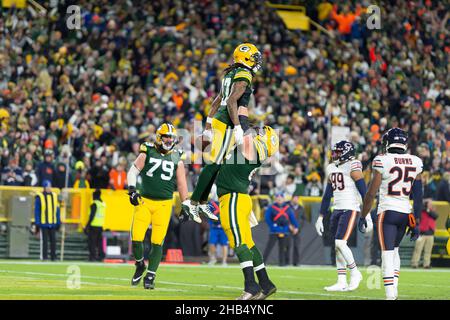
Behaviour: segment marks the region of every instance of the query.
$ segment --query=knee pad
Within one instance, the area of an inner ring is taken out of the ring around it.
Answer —
[[[346,246],[347,246],[347,242],[346,240],[336,239],[335,241],[335,245],[336,249],[340,250]]]

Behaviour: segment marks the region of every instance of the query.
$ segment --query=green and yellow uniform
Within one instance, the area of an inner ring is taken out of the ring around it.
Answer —
[[[247,84],[246,90],[239,99],[237,103],[238,107],[241,106],[247,107],[252,93],[252,82],[253,76],[250,70],[242,67],[238,67],[228,72],[222,79],[222,87],[221,85],[222,99],[219,108],[212,121],[211,125],[213,132],[213,140],[211,144],[210,161],[214,163],[220,163],[221,161],[230,150],[230,149],[234,144],[234,139],[232,129],[234,126],[229,115],[227,107],[227,102],[233,84],[238,81],[245,81]]]
[[[257,154],[257,159],[253,161],[247,160],[241,152],[237,148],[227,156],[224,163],[221,167],[216,182],[220,205],[220,220],[223,228],[230,242],[230,246],[233,248],[245,245],[249,248],[254,247],[249,219],[252,211],[252,201],[248,192],[252,177],[257,170],[268,157],[267,146],[254,138],[253,144]]]
[[[145,143],[140,146],[140,152],[146,154],[146,163],[140,174],[142,182],[139,188],[139,192],[143,198],[142,203],[135,208],[131,230],[132,241],[143,241],[149,225],[152,224],[152,243],[161,245],[165,237],[170,220],[172,211],[173,195],[176,185],[176,173],[179,161],[184,159],[184,153],[180,150],[174,149],[165,154],[158,151],[157,147],[151,143]]]

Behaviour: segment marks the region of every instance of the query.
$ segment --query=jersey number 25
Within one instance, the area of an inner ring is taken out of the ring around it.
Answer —
[[[388,184],[388,194],[394,196],[400,196],[402,192],[404,196],[408,196],[410,195],[414,178],[410,176],[409,175],[410,172],[416,172],[416,168],[414,167],[406,167],[403,169],[397,166],[392,168],[392,169],[388,172],[392,174],[396,173],[397,177]],[[400,190],[394,190],[394,186],[399,182],[401,181],[402,179],[404,183],[410,183],[410,185],[409,189],[404,188],[404,187]]]

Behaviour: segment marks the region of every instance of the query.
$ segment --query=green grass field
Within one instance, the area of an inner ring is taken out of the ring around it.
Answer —
[[[158,271],[155,290],[144,290],[142,284],[137,287],[130,287],[130,281],[135,266],[128,264],[107,264],[79,262],[59,262],[51,263],[17,260],[0,260],[0,299],[15,299],[19,300],[30,299],[111,299],[130,300],[145,299],[198,300],[211,299],[234,300],[242,291],[242,273],[237,264],[224,267],[177,265],[161,265]],[[319,300],[330,299],[334,300],[347,299],[384,299],[384,291],[380,272],[361,268],[364,278],[357,291],[333,293],[324,291],[323,287],[334,283],[336,279],[336,270],[331,267],[268,267],[269,274],[278,288],[278,292],[268,299],[309,299]],[[400,275],[399,299],[443,299],[450,300],[450,269],[434,269],[428,270],[403,268]],[[69,289],[79,278],[80,288]],[[79,277],[75,275],[74,271],[79,271]]]

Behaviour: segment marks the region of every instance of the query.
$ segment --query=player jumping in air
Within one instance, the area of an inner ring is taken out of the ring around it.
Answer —
[[[133,286],[138,285],[146,269],[143,254],[143,241],[147,230],[150,224],[152,225],[151,248],[147,273],[143,279],[144,289],[154,289],[156,272],[162,257],[162,244],[167,231],[172,211],[173,197],[175,182],[182,201],[186,199],[188,195],[184,164],[183,163],[184,154],[181,150],[175,149],[177,134],[175,127],[169,123],[164,123],[157,129],[155,144],[149,143],[143,143],[140,147],[140,153],[129,170],[127,177],[128,181],[128,188],[131,204],[135,206],[135,210],[131,228],[132,248],[135,259],[136,270],[131,282]],[[135,188],[139,174],[142,179],[142,183],[139,191]]]
[[[363,177],[361,161],[355,159],[355,148],[351,142],[343,140],[335,144],[332,149],[332,163],[326,167],[327,184],[320,208],[320,214],[315,225],[319,235],[322,236],[324,230],[323,223],[323,217],[328,211],[332,196],[334,200],[334,210],[331,217],[330,228],[331,233],[335,238],[336,264],[338,276],[338,280],[336,284],[323,288],[328,291],[351,291],[356,289],[362,279],[361,273],[357,267],[351,250],[347,244],[347,242],[353,231],[360,208],[360,200],[359,195],[364,198],[366,191],[366,187]],[[347,267],[350,271],[350,283],[347,285]],[[371,219],[367,223],[372,224]]]
[[[262,300],[276,292],[276,288],[269,278],[263,261],[263,257],[252,239],[250,219],[252,215],[252,201],[248,192],[250,183],[253,175],[266,159],[270,157],[278,151],[279,141],[276,133],[270,126],[258,129],[258,135],[246,135],[242,146],[230,153],[225,162],[221,167],[216,182],[220,206],[220,219],[223,228],[229,240],[230,246],[235,252],[239,260],[244,276],[244,292],[236,300]],[[259,284],[256,282],[254,272],[256,272]]]
[[[409,227],[408,231],[411,235],[411,241],[415,241],[419,236],[419,229],[417,222],[421,214],[423,193],[422,188],[421,173],[423,169],[422,160],[416,156],[406,153],[408,136],[406,132],[398,128],[392,128],[383,135],[382,142],[384,153],[375,157],[372,164],[373,176],[363,203],[363,210],[358,226],[361,232],[365,232],[366,224],[365,217],[369,215],[376,194],[379,190],[379,197],[377,226],[379,241],[382,252],[382,266],[385,291],[387,300],[396,300],[398,296],[398,289],[400,266],[399,245],[405,233],[407,227]],[[414,203],[414,214],[411,213],[410,194]]]
[[[225,157],[235,145],[239,145],[243,143],[244,133],[249,128],[248,119],[248,105],[252,91],[252,81],[255,74],[261,67],[262,63],[261,54],[253,44],[247,43],[243,43],[236,47],[233,54],[234,63],[225,69],[220,92],[214,100],[211,107],[203,137],[212,142],[209,157],[210,163],[204,166],[190,200],[187,200],[182,203],[183,210],[195,221],[200,223],[199,212],[214,220],[215,218],[210,209],[208,203],[208,199],[210,191],[220,168],[222,162]]]

